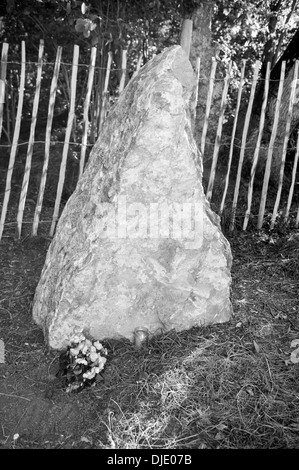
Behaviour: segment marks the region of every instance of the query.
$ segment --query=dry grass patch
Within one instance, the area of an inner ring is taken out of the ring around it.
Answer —
[[[78,448],[83,447],[118,449],[184,449],[299,448],[299,364],[290,362],[292,340],[299,339],[299,310],[298,293],[299,253],[298,230],[282,235],[265,233],[255,234],[246,233],[232,238],[231,243],[234,256],[232,295],[234,314],[231,322],[177,333],[173,331],[151,338],[147,346],[137,351],[129,341],[108,341],[109,357],[104,374],[105,381],[77,394],[66,394],[59,381],[53,383],[49,394],[49,379],[58,367],[58,353],[46,351],[40,331],[31,320],[31,304],[48,243],[38,239],[26,239],[23,243],[10,240],[0,246],[2,261],[0,268],[1,289],[0,318],[1,336],[6,343],[7,360],[6,369],[2,376],[0,403],[12,412],[1,421],[3,428],[2,447]],[[69,424],[57,423],[55,429],[47,430],[39,436],[20,431],[33,403],[41,403],[45,417],[51,404],[54,410],[68,409]],[[21,436],[15,443],[12,439],[12,435],[19,432]]]
[[[259,345],[243,330],[231,324],[229,328],[225,326],[216,328],[231,337],[221,342],[221,334],[207,333],[206,329],[196,331],[190,339],[190,334],[170,332],[169,335],[176,338],[177,350],[172,349],[172,358],[164,362],[159,360],[161,354],[155,351],[155,344],[151,344],[144,358],[147,364],[146,375],[140,381],[130,380],[127,388],[125,383],[121,392],[110,390],[109,407],[109,416],[106,422],[107,433],[111,448],[260,448],[298,447],[299,421],[296,416],[299,402],[299,389],[294,386],[298,373],[298,365],[285,365],[287,354],[283,354],[278,350],[274,353],[267,349],[267,341],[259,339]],[[144,362],[139,356],[135,365],[136,376],[140,373],[144,374],[144,368],[139,368]],[[165,337],[162,336],[156,343],[163,345]],[[243,337],[240,343],[240,332]]]

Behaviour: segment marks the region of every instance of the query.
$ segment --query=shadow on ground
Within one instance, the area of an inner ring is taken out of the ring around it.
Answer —
[[[31,319],[32,301],[49,243],[46,237],[26,237],[21,241],[7,235],[0,244],[0,336],[5,344],[6,362],[0,366],[0,447],[5,448],[243,448],[299,448],[299,399],[298,364],[290,362],[291,341],[299,338],[298,306],[299,238],[296,230],[293,235],[245,234],[233,237],[231,241],[234,256],[232,298],[234,316],[229,323],[177,333],[173,331],[151,339],[147,347],[137,352],[128,340],[107,342],[109,357],[104,374],[104,381],[77,394],[67,393],[55,375],[59,366],[59,355],[45,347],[42,332]]]

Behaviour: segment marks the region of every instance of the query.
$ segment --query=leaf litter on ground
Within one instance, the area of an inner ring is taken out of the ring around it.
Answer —
[[[297,236],[290,239],[292,232],[282,236],[271,235],[271,242],[255,233],[248,232],[230,238],[234,259],[232,271],[233,280],[231,297],[234,313],[232,319],[224,324],[195,328],[181,332],[172,331],[150,338],[148,344],[138,350],[127,340],[107,340],[108,357],[102,381],[74,396],[66,393],[57,380],[52,380],[51,402],[57,405],[61,402],[78,406],[83,420],[78,429],[71,429],[64,437],[44,435],[39,439],[19,432],[22,421],[14,421],[14,428],[10,430],[6,421],[4,430],[10,437],[1,439],[2,446],[18,448],[34,447],[49,448],[87,448],[169,449],[276,448],[299,448],[299,398],[298,363],[291,360],[299,336],[298,303],[299,244]],[[1,308],[5,309],[0,319],[1,335],[6,345],[6,370],[4,376],[10,395],[18,395],[31,400],[33,395],[42,396],[47,386],[47,376],[54,376],[59,367],[58,355],[45,347],[40,330],[31,320],[32,297],[42,268],[48,244],[41,239],[33,240],[27,238],[25,242],[9,239],[9,247],[0,245],[3,262],[0,267]],[[23,406],[26,401],[0,395],[0,399],[14,400],[14,407]],[[20,285],[24,295],[20,300],[16,285]]]

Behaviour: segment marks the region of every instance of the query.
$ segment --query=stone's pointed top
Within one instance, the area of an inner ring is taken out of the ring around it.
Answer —
[[[74,334],[84,333],[87,338],[99,339],[125,337],[133,340],[135,327],[141,326],[148,329],[149,335],[173,329],[179,331],[204,324],[224,322],[230,318],[231,308],[229,297],[231,256],[229,244],[220,231],[217,215],[213,215],[202,188],[200,156],[192,135],[190,110],[196,81],[190,62],[180,45],[165,51],[148,62],[129,83],[110,112],[76,189],[65,207],[57,226],[56,234],[50,246],[34,300],[33,317],[42,327],[49,346],[55,349],[66,348]]]
[[[173,73],[176,79],[180,81],[183,87],[192,90],[196,85],[196,77],[191,64],[185,52],[181,46],[178,45],[167,48],[161,53],[156,56],[143,67],[139,72],[147,70],[148,67],[152,69],[156,68],[165,70],[170,69]]]
[[[182,83],[183,87],[186,87],[187,89],[191,89],[196,86],[196,77],[191,64],[185,52],[181,46],[174,46],[175,56],[174,63],[173,61],[172,68],[173,72],[176,78]]]

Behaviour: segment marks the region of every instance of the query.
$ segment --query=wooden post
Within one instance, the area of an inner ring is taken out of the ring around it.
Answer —
[[[20,197],[19,202],[17,218],[18,234],[19,239],[21,237],[21,233],[24,210],[28,189],[29,180],[31,168],[34,140],[35,131],[39,101],[41,84],[42,70],[42,63],[44,48],[44,42],[45,41],[41,40],[39,45],[38,60],[37,71],[36,86],[33,104],[31,123],[30,132],[24,173]]]
[[[297,170],[299,153],[299,131],[297,132],[297,136],[296,153],[294,159],[291,184],[289,192],[287,206],[285,214],[284,221],[286,222],[288,218],[293,196],[296,179]]]
[[[208,90],[207,97],[205,116],[202,132],[201,141],[201,151],[203,157],[204,155],[205,145],[205,141],[207,133],[208,125],[208,121],[211,107],[213,91],[214,85],[215,75],[217,64],[216,60],[213,56],[212,60],[212,64],[210,77]]]
[[[136,64],[136,69],[133,74],[132,78],[134,78],[137,74],[141,67],[141,64],[143,59],[143,55],[141,52],[138,57],[137,66]]]
[[[284,81],[285,75],[286,62],[283,60],[281,67],[280,81],[279,86],[276,103],[274,116],[274,120],[270,139],[265,170],[261,197],[258,218],[257,228],[260,229],[262,228],[266,202],[267,193],[270,175],[272,158],[274,145],[278,126],[279,118],[279,113]]]
[[[76,85],[77,83],[78,61],[79,55],[79,46],[74,44],[73,60],[72,69],[71,84],[70,107],[69,111],[66,131],[61,164],[60,167],[59,179],[58,184],[53,217],[49,235],[53,237],[55,229],[59,216],[59,211],[63,187],[64,184],[66,167],[69,144],[75,112]]]
[[[233,153],[235,136],[237,125],[240,107],[242,93],[244,81],[246,61],[247,60],[243,59],[242,63],[240,83],[239,86],[237,100],[235,116],[234,120],[230,146],[228,166],[225,181],[225,186],[222,198],[220,209],[220,215],[223,211],[226,197],[229,183],[229,179]]]
[[[7,90],[9,90],[10,91],[9,96],[9,101],[7,101],[6,110],[6,123],[7,127],[5,131],[9,142],[10,143],[12,142],[11,135],[12,137],[12,132],[15,127],[16,113],[15,115],[16,102],[17,102],[16,98],[16,94],[13,87],[13,72],[10,68],[9,73],[9,75],[7,79]]]
[[[220,114],[218,123],[215,142],[212,163],[207,192],[206,196],[208,201],[210,201],[212,196],[213,187],[215,178],[219,150],[222,132],[223,123],[225,110],[230,77],[231,72],[232,62],[230,62],[228,68],[226,76],[224,82],[224,87],[222,95],[220,110]]]
[[[127,65],[127,51],[128,50],[124,49],[122,51],[122,64],[121,62],[122,73],[119,86],[119,94],[122,92],[125,86],[126,71]]]
[[[89,122],[88,115],[93,82],[94,76],[97,48],[92,46],[91,51],[90,62],[88,76],[86,95],[84,103],[83,114],[83,125],[84,125],[83,129],[81,149],[80,163],[79,172],[79,176],[78,181],[82,174],[84,169],[87,144],[87,139],[89,126]]]
[[[109,81],[111,69],[112,59],[112,52],[108,52],[108,57],[106,73],[105,77],[104,88],[102,93],[102,97],[101,110],[99,124],[99,132],[101,128],[105,119],[106,112],[107,98]]]
[[[46,127],[45,142],[45,150],[44,159],[40,184],[36,207],[34,217],[32,231],[32,235],[36,237],[38,228],[40,215],[41,213],[45,188],[48,168],[50,151],[51,131],[54,112],[54,108],[57,89],[58,76],[59,74],[61,59],[62,50],[61,46],[58,46],[52,80],[51,82],[50,95],[48,109],[48,115]]]
[[[200,75],[200,57],[197,57],[196,62],[195,73],[196,71],[196,90],[194,108],[194,115],[193,117],[195,122],[197,112],[198,96],[199,87]]]
[[[242,137],[240,154],[238,166],[236,182],[235,186],[233,202],[232,207],[232,214],[230,226],[229,230],[233,231],[234,227],[235,217],[236,208],[238,199],[242,168],[245,154],[247,136],[248,132],[254,97],[256,85],[257,84],[258,74],[260,66],[260,61],[256,61],[251,89],[249,101],[247,109]]]
[[[191,46],[192,41],[192,37],[193,23],[192,19],[186,19],[186,17],[183,21],[181,35],[180,40],[180,44],[183,49],[189,59]]]
[[[25,64],[26,58],[25,47],[25,43],[26,42],[22,41],[21,48],[21,71],[19,91],[19,95],[16,119],[11,150],[9,163],[7,172],[5,192],[2,209],[0,223],[0,240],[1,240],[3,232],[6,217],[7,209],[11,191],[11,183],[17,148],[20,130],[22,112],[23,104],[24,93],[25,79]]]
[[[3,43],[2,48],[1,61],[0,82],[0,139],[1,139],[3,120],[3,114],[5,99],[5,85],[6,81],[7,63],[7,58],[9,45],[7,43]]]
[[[243,224],[243,230],[246,230],[249,220],[252,201],[252,197],[254,180],[258,159],[264,126],[266,109],[269,89],[269,83],[271,67],[271,63],[268,61],[265,78],[264,96],[261,111],[259,127],[257,141],[254,154],[251,170],[250,180],[248,188],[247,207]]]
[[[278,211],[280,201],[283,182],[284,171],[287,148],[289,137],[291,125],[292,113],[294,100],[295,98],[297,82],[298,74],[299,60],[296,60],[294,70],[294,77],[292,82],[290,96],[289,101],[289,105],[286,122],[286,127],[282,154],[280,170],[279,179],[278,189],[272,216],[270,228],[272,230],[274,226]]]

